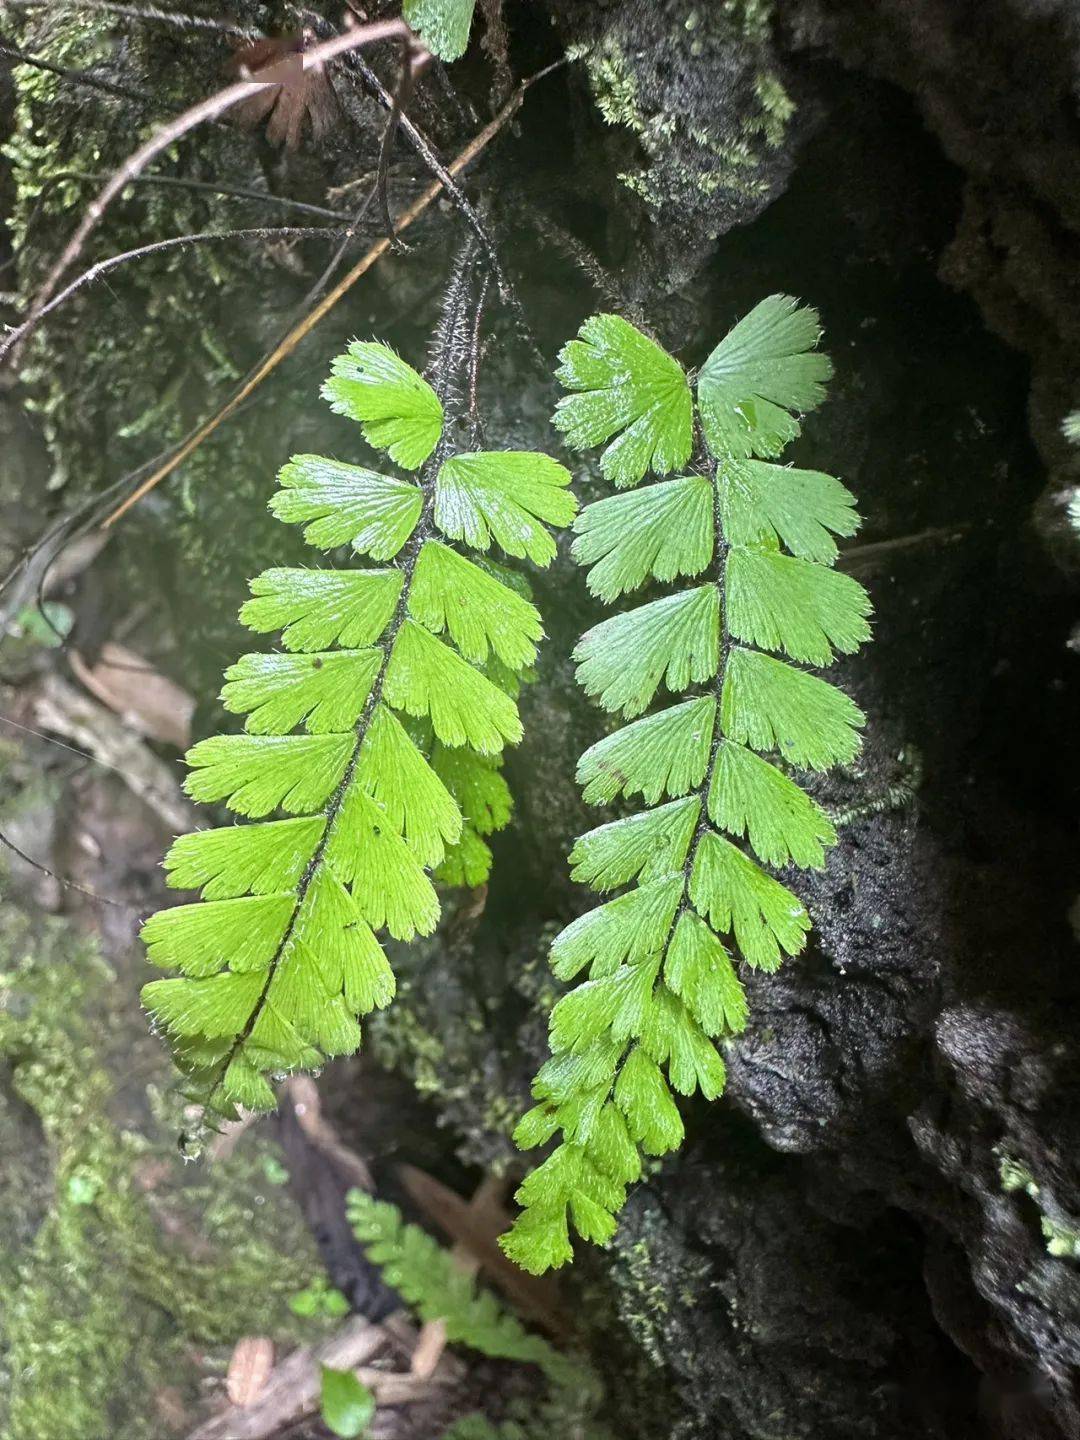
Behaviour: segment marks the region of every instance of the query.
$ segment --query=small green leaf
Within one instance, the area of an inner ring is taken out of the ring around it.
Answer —
[[[180,969],[186,974],[199,977],[216,974],[228,964],[234,971],[263,970],[272,960],[286,932],[295,904],[294,895],[285,893],[175,906],[152,915],[142,927],[141,936],[152,964]]]
[[[647,883],[584,914],[563,929],[552,944],[550,958],[553,971],[560,979],[571,979],[587,966],[592,966],[592,976],[610,973],[624,962],[635,964],[661,952],[683,891],[682,874]]]
[[[321,1312],[321,1293],[316,1286],[312,1285],[290,1296],[288,1302],[290,1310],[298,1316],[305,1318],[312,1317]]]
[[[782,542],[793,555],[825,565],[833,565],[838,554],[833,534],[848,538],[856,533],[859,523],[852,495],[840,482],[827,474],[751,460],[738,463],[726,462],[719,467],[718,478],[721,519],[725,536],[732,545],[775,544]]]
[[[457,804],[436,771],[409,737],[401,723],[385,705],[376,708],[362,746],[357,768],[357,779],[395,833],[402,836],[417,859],[423,866],[433,866],[441,861],[446,846],[457,841],[461,834],[462,820]]]
[[[818,564],[759,549],[733,545],[728,557],[726,574],[728,627],[733,636],[766,650],[782,650],[793,659],[821,666],[832,664],[835,650],[849,655],[870,638],[869,616],[872,607],[864,588],[850,576]]]
[[[48,648],[56,648],[62,645],[65,639],[70,633],[74,623],[74,614],[70,607],[58,601],[45,600],[39,604],[28,605],[19,611],[14,622],[16,633],[20,633],[29,640]]]
[[[718,938],[701,917],[689,909],[678,918],[664,961],[664,977],[672,993],[679,996],[707,1035],[716,1036],[727,1032],[738,1033],[745,1028],[748,1012],[747,1000],[728,953]]]
[[[803,948],[810,923],[805,908],[787,888],[770,876],[724,837],[708,831],[698,844],[688,892],[693,906],[717,933],[732,933],[741,954],[749,966],[766,971],[775,971],[781,963],[781,951],[793,956]]]
[[[539,614],[534,606],[475,564],[436,541],[428,541],[422,546],[408,600],[409,613],[435,634],[447,631],[464,658],[483,665],[491,654],[515,672],[534,664],[537,644],[543,633]]]
[[[327,842],[327,859],[342,882],[351,886],[359,910],[374,931],[385,925],[395,939],[410,940],[417,934],[431,934],[439,917],[439,906],[432,884],[410,847],[400,837],[385,809],[366,792],[363,779],[358,777],[345,796]]]
[[[402,11],[404,19],[420,36],[428,48],[443,61],[452,62],[464,54],[467,48],[474,8],[475,0],[404,0]]]
[[[297,455],[279,472],[280,489],[270,498],[269,509],[282,522],[303,524],[305,541],[324,551],[350,544],[354,550],[383,563],[393,558],[405,544],[419,520],[423,503],[423,491],[411,482],[320,456]]]
[[[510,819],[512,808],[511,794],[499,768],[502,757],[479,755],[465,748],[454,749],[436,744],[432,757],[432,766],[455,800],[468,824],[480,835],[487,835],[504,827]]]
[[[570,853],[571,878],[601,892],[627,885],[639,879],[645,881],[663,877],[680,871],[686,859],[701,807],[699,797],[691,796],[596,828],[580,836]]]
[[[338,785],[346,767],[352,747],[351,735],[285,736],[215,735],[194,745],[187,753],[186,760],[192,768],[183,786],[191,798],[204,803],[222,801],[239,814],[260,818],[278,807],[291,814],[309,814],[320,809]]]
[[[92,1205],[103,1185],[100,1177],[83,1169],[75,1170],[69,1177],[66,1186],[66,1195],[69,1202],[75,1206],[84,1207]]]
[[[388,704],[413,716],[429,716],[437,738],[449,746],[467,745],[483,754],[492,754],[521,739],[522,730],[514,702],[480,672],[415,621],[405,621],[397,635],[386,674],[384,694]]]
[[[242,606],[239,618],[253,632],[263,634],[281,629],[281,642],[286,650],[306,652],[325,650],[334,644],[347,649],[369,646],[379,638],[394,613],[404,577],[399,569],[382,569],[343,571],[295,569],[270,569],[249,583],[253,597]]]
[[[827,356],[813,352],[821,333],[817,313],[789,296],[773,295],[762,301],[732,329],[709,356],[698,375],[697,386],[701,422],[709,448],[716,457],[775,456],[801,432],[794,412],[800,413],[815,409],[824,398],[824,384],[833,372]]]
[[[371,1390],[361,1383],[352,1370],[339,1370],[323,1365],[321,1369],[321,1418],[330,1431],[342,1440],[352,1440],[367,1433],[376,1411],[376,1402]]]
[[[557,378],[572,394],[559,400],[553,421],[573,449],[582,449],[611,440],[600,459],[601,471],[619,487],[637,484],[650,469],[660,476],[682,467],[690,457],[692,441],[692,408],[690,391],[682,367],[659,346],[618,315],[594,314],[581,326],[578,339],[568,342],[561,352]]]
[[[243,656],[226,670],[221,699],[226,711],[247,715],[246,728],[249,734],[283,736],[303,723],[311,734],[339,733],[351,729],[361,713],[382,664],[383,652],[374,646],[363,650],[339,650],[313,654],[251,653]]]
[[[205,900],[225,900],[247,895],[267,895],[294,890],[312,856],[326,826],[322,816],[197,831],[177,838],[164,858],[167,883],[175,889],[200,889]]]
[[[331,377],[324,384],[322,393],[336,412],[361,423],[366,440],[375,447],[386,451],[394,462],[409,470],[417,469],[433,451],[443,428],[443,408],[436,394],[423,378],[388,346],[377,342],[352,341],[346,353],[333,360]]]
[[[701,784],[706,773],[714,731],[716,704],[714,697],[706,696],[667,708],[616,731],[585,751],[578,764],[577,779],[587,803],[608,803],[621,793],[629,797],[640,794],[647,805],[654,805],[664,796],[679,797]]]
[[[768,865],[783,866],[791,862],[806,868],[820,868],[824,862],[824,848],[836,843],[835,829],[824,812],[793,780],[743,746],[724,740],[719,749],[708,796],[709,816],[716,824],[737,837],[747,834],[755,853]]]
[[[640,1044],[632,1048],[619,1073],[613,1092],[615,1103],[625,1116],[629,1132],[647,1154],[660,1155],[678,1148],[684,1136],[683,1124],[667,1083],[658,1065]]]
[[[578,664],[578,681],[590,697],[598,698],[603,708],[633,717],[646,709],[662,682],[674,693],[685,689],[689,684],[702,682],[716,675],[719,655],[720,611],[719,591],[714,583],[669,596],[608,619],[584,633],[573,655]]]
[[[565,526],[573,520],[578,504],[568,488],[571,478],[568,469],[544,454],[530,452],[466,452],[445,460],[436,479],[435,524],[448,538],[463,540],[472,548],[486,553],[493,540],[510,556],[527,557],[539,566],[547,566],[555,556],[556,546],[545,525]]]
[[[734,647],[729,655],[721,702],[721,723],[724,736],[763,752],[776,750],[789,764],[820,771],[836,763],[851,763],[860,748],[859,728],[866,721],[862,712],[846,694],[824,680],[755,651]]]
[[[590,592],[609,602],[641,586],[649,577],[664,581],[700,574],[714,554],[713,486],[707,476],[693,475],[593,502],[582,511],[573,527],[577,536],[571,551],[577,563],[591,567],[587,582]]]

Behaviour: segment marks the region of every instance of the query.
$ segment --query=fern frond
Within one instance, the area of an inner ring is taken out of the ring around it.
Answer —
[[[369,1260],[381,1268],[384,1280],[427,1322],[443,1321],[449,1343],[464,1345],[490,1357],[536,1364],[556,1386],[581,1381],[581,1368],[541,1336],[528,1332],[491,1291],[481,1289],[475,1277],[456,1264],[452,1254],[420,1227],[404,1222],[398,1208],[356,1188],[347,1197],[347,1217]]]
[[[422,377],[383,344],[353,342],[323,389],[333,408],[361,423],[367,440],[419,475],[416,481],[317,456],[295,456],[284,468],[270,509],[320,549],[348,546],[380,567],[351,570],[270,569],[255,579],[239,618],[255,634],[281,630],[283,651],[246,654],[227,670],[221,697],[226,711],[246,717],[244,734],[216,735],[191,747],[186,788],[193,799],[223,805],[254,822],[178,837],[164,862],[170,886],[202,891],[203,900],[158,912],[142,930],[151,962],[180,973],[145,986],[143,1001],[170,1038],[199,1100],[219,1114],[274,1105],[269,1078],[354,1050],[360,1041],[359,1017],[390,1002],[395,982],[379,936],[407,940],[434,929],[440,906],[429,872],[458,883],[481,883],[490,857],[481,837],[507,821],[510,799],[498,768],[503,747],[522,735],[515,700],[517,676],[533,663],[543,631],[538,611],[497,566],[471,561],[452,547],[462,537],[487,550],[492,534],[506,553],[548,564],[555,550],[544,525],[574,518],[567,470],[540,454],[450,456],[441,399]],[[463,499],[462,473],[478,477]],[[487,517],[479,529],[469,505]]]
[[[553,942],[549,963],[558,978],[579,983],[556,1003],[550,1019],[551,1056],[533,1083],[537,1105],[520,1121],[515,1138],[523,1148],[560,1141],[517,1192],[523,1210],[501,1243],[522,1267],[537,1273],[571,1259],[570,1227],[587,1240],[606,1242],[645,1155],[662,1155],[680,1146],[684,1128],[675,1096],[721,1094],[726,1072],[717,1044],[746,1026],[748,1007],[736,962],[767,972],[802,949],[811,923],[802,902],[764,867],[821,867],[835,828],[792,772],[848,763],[858,751],[862,712],[840,689],[804,669],[853,652],[869,637],[870,602],[857,582],[833,569],[837,536],[850,536],[858,524],[851,495],[830,476],[766,463],[800,432],[797,414],[820,403],[830,362],[817,352],[818,316],[785,296],[773,296],[756,306],[714,350],[697,376],[697,410],[704,442],[688,475],[589,504],[576,521],[575,557],[590,568],[589,588],[609,602],[652,582],[692,577],[693,584],[604,620],[583,637],[576,652],[579,683],[605,710],[635,719],[586,750],[577,770],[588,803],[640,797],[646,809],[583,834],[571,851],[572,876],[601,894],[621,891],[573,921]],[[639,480],[647,463],[660,472],[689,459],[690,393],[680,366],[625,323],[597,316],[565,350],[562,378],[576,393],[561,402],[558,420],[574,444],[610,443],[606,473],[619,485]],[[664,688],[682,698],[645,714]]]

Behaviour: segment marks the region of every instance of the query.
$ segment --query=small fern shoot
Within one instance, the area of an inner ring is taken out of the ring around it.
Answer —
[[[490,1357],[533,1364],[539,1367],[553,1385],[592,1390],[591,1377],[578,1363],[558,1351],[544,1337],[528,1331],[491,1291],[480,1287],[475,1277],[460,1267],[449,1251],[418,1226],[406,1223],[395,1205],[380,1201],[356,1188],[347,1197],[348,1219],[369,1260],[380,1268],[384,1280],[427,1322],[443,1321],[449,1343],[461,1344]]]
[[[571,851],[572,876],[601,894],[621,892],[566,926],[551,947],[551,966],[561,980],[587,977],[556,1003],[550,1019],[551,1056],[534,1083],[535,1107],[522,1118],[514,1138],[524,1148],[560,1141],[517,1191],[523,1210],[501,1243],[516,1262],[536,1274],[571,1259],[570,1223],[584,1239],[606,1243],[644,1156],[660,1156],[679,1147],[685,1130],[673,1093],[717,1098],[725,1086],[725,1068],[716,1042],[746,1026],[747,1002],[735,961],[766,973],[803,948],[811,921],[799,899],[765,868],[820,867],[836,838],[831,821],[795,776],[853,760],[864,715],[844,693],[802,666],[827,666],[868,639],[870,604],[860,584],[835,569],[836,536],[852,536],[858,523],[852,495],[828,474],[770,464],[800,432],[798,415],[819,405],[832,367],[818,350],[817,313],[779,294],[762,301],[716,347],[696,377],[696,422],[692,383],[676,360],[618,316],[595,315],[563,350],[559,376],[568,393],[554,418],[574,448],[605,444],[600,469],[623,493],[588,504],[577,519],[574,551],[593,593],[610,603],[653,582],[679,582],[674,591],[606,619],[584,635],[575,653],[579,683],[604,709],[630,721],[585,751],[577,771],[588,803],[639,800],[645,808],[584,833]],[[649,468],[661,476],[687,467],[678,477],[633,490]],[[653,708],[662,687],[678,699]]]
[[[280,632],[281,650],[245,655],[227,671],[221,698],[227,711],[246,717],[245,732],[203,739],[188,752],[187,792],[197,801],[223,804],[250,823],[181,835],[165,857],[169,885],[202,892],[201,901],[161,910],[142,931],[152,963],[181,972],[143,988],[144,1005],[169,1035],[195,1095],[212,1115],[274,1106],[269,1077],[312,1067],[360,1045],[359,1017],[391,1001],[395,981],[379,937],[407,940],[433,931],[441,907],[430,875],[478,884],[489,859],[482,836],[506,821],[510,801],[498,769],[501,751],[522,736],[515,698],[517,676],[532,664],[542,633],[540,615],[504,569],[485,558],[494,543],[506,554],[548,564],[556,549],[546,527],[567,525],[576,513],[567,470],[546,455],[520,452],[453,453],[442,395],[384,344],[352,342],[322,390],[332,409],[360,423],[366,440],[416,479],[313,455],[296,455],[283,469],[270,509],[321,551],[345,547],[374,563],[360,569],[269,569],[255,579],[239,618],[256,635]]]

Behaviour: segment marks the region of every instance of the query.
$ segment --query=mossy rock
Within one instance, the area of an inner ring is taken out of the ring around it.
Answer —
[[[142,1014],[93,944],[60,919],[32,919],[10,905],[0,910],[0,1149],[14,1160],[5,1165],[0,1193],[4,1232],[0,1248],[0,1289],[7,1297],[0,1323],[0,1433],[23,1440],[139,1440],[189,1425],[200,1372],[196,1354],[220,1367],[237,1338],[254,1333],[286,1338],[297,1329],[287,1301],[319,1268],[309,1236],[284,1189],[265,1134],[245,1135],[231,1155],[207,1167],[186,1167],[176,1147],[176,1124],[155,1086],[167,1064],[152,1037],[133,1039]]]

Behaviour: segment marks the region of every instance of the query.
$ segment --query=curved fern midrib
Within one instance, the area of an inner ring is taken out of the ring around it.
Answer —
[[[422,508],[416,525],[396,566],[404,577],[395,611],[377,642],[383,656],[368,698],[353,729],[354,745],[342,777],[322,812],[324,823],[323,833],[297,885],[293,909],[285,931],[267,967],[266,978],[245,1024],[220,1063],[220,1074],[208,1094],[206,1106],[211,1107],[232,1063],[243,1050],[261,1016],[280,963],[291,941],[308,891],[322,863],[337,815],[352,783],[372,718],[382,698],[386,674],[395,642],[408,613],[408,602],[420,551],[431,534],[437,475],[450,446],[445,430],[436,448],[421,472],[418,485],[423,494]]]

